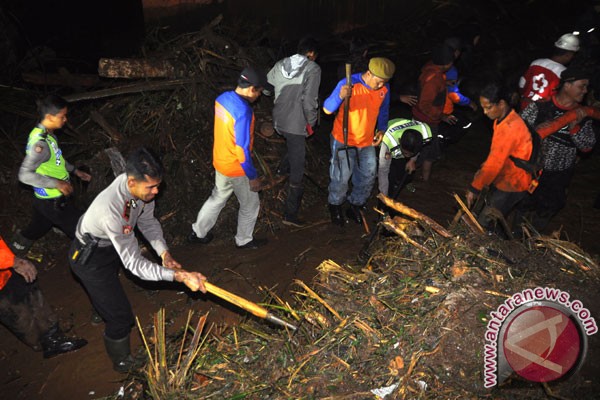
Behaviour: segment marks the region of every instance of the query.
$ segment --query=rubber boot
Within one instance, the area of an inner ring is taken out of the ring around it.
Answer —
[[[304,221],[302,221],[297,217],[303,195],[303,187],[299,186],[289,185],[285,204],[284,215],[282,223],[285,225],[301,228],[304,226]]]
[[[134,360],[131,355],[130,346],[130,337],[129,334],[123,338],[116,340],[104,336],[104,343],[108,354],[113,364],[113,369],[120,373],[127,373],[134,365]]]
[[[331,220],[334,225],[342,226],[343,227],[345,223],[345,221],[342,215],[342,206],[340,205],[336,205],[330,204],[328,205],[331,217]]]
[[[350,205],[346,212],[346,217],[347,215],[348,219],[353,221],[360,225],[361,224],[363,223],[363,218],[362,216],[365,209],[365,207],[363,206],[359,206],[351,204]]]
[[[32,245],[33,245],[34,241],[23,236],[20,231],[17,231],[13,237],[10,241],[9,246],[12,252],[18,257],[24,258],[28,252]]]
[[[96,310],[96,309],[92,307],[91,315],[90,317],[90,321],[92,325],[96,326],[102,323],[103,321],[102,317],[99,314]]]
[[[41,342],[43,353],[43,357],[47,359],[65,353],[77,350],[88,344],[87,340],[76,337],[66,337],[62,331],[56,326],[55,326],[41,338]]]

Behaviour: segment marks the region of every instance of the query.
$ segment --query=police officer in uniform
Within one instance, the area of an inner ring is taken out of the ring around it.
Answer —
[[[141,279],[153,281],[173,281],[182,282],[191,289],[205,292],[204,282],[206,278],[200,273],[187,271],[171,256],[163,236],[163,232],[159,222],[154,215],[154,198],[157,194],[162,178],[163,170],[161,165],[148,150],[142,147],[134,151],[129,158],[126,165],[126,172],[120,175],[104,190],[95,199],[80,219],[76,231],[76,238],[73,242],[69,251],[69,260],[72,270],[86,290],[94,307],[105,322],[104,342],[107,352],[113,363],[113,368],[119,372],[127,372],[132,366],[134,361],[130,353],[130,332],[134,322],[134,315],[128,299],[119,280],[118,274],[121,263],[132,273]],[[162,260],[162,266],[150,261],[142,256],[134,231],[136,226]]]
[[[12,250],[18,255],[25,255],[34,241],[42,237],[54,226],[60,228],[69,238],[73,239],[76,225],[81,213],[74,205],[70,196],[74,190],[69,180],[71,172],[84,181],[89,181],[92,177],[85,172],[78,169],[66,161],[58,144],[55,131],[62,128],[67,120],[67,101],[55,95],[49,95],[37,103],[41,121],[30,133],[26,149],[26,154],[19,171],[19,179],[22,183],[32,186],[34,191],[33,212],[30,224],[17,234],[10,243]]]
[[[378,181],[378,187],[380,192],[387,196],[391,194],[394,198],[394,193],[402,188],[408,181],[409,177],[404,178],[405,174],[411,175],[416,169],[416,162],[423,145],[430,142],[432,137],[431,130],[428,125],[422,122],[414,120],[398,118],[389,121],[387,129],[383,137],[379,154]],[[390,193],[390,186],[393,188]]]

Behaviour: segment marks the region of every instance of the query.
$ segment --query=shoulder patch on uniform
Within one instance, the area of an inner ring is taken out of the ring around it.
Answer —
[[[36,145],[34,149],[35,152],[37,153],[41,153],[43,150],[42,146],[38,145]]]

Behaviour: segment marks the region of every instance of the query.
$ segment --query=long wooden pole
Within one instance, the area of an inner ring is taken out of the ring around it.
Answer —
[[[209,282],[205,281],[204,284],[208,292],[213,294],[218,297],[243,309],[260,318],[266,319],[269,313],[266,309],[253,302],[252,302],[232,293],[225,290]]]
[[[284,326],[293,330],[297,330],[297,327],[273,315],[266,309],[253,302],[245,299],[237,295],[223,289],[205,280],[204,284],[207,291],[212,294],[251,313],[257,317],[268,320],[274,323]],[[194,284],[190,285],[190,281],[186,281],[186,285],[195,291],[199,289]]]

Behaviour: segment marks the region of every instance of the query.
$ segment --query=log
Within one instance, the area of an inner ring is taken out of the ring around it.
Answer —
[[[193,84],[196,80],[192,78],[185,78],[179,79],[165,81],[145,82],[127,85],[108,89],[104,89],[92,92],[80,93],[64,96],[65,100],[69,102],[75,102],[83,100],[96,99],[132,93],[138,93],[150,91],[155,91],[168,90],[185,85]]]
[[[416,220],[421,221],[427,225],[435,231],[442,236],[446,238],[451,238],[452,234],[432,219],[429,217],[411,208],[410,208],[399,202],[395,201],[381,193],[376,197],[379,199],[387,206],[394,209],[399,212],[412,218]]]
[[[118,59],[100,58],[98,65],[98,72],[101,77],[137,79],[146,78],[177,78],[185,75],[185,67],[169,60],[159,59]]]

